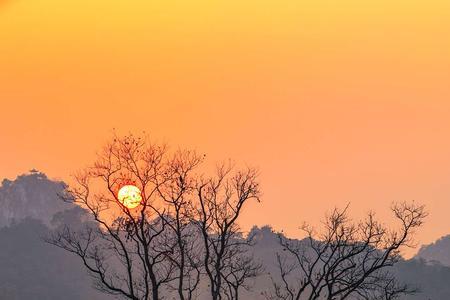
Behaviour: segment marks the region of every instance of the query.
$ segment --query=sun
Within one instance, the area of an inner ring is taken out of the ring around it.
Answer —
[[[126,207],[130,209],[137,208],[135,207],[139,206],[142,200],[141,192],[138,187],[137,187],[133,185],[126,185],[122,187],[121,187],[118,193],[118,200]]]

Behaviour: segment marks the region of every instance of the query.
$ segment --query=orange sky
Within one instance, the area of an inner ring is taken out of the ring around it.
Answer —
[[[302,220],[316,223],[327,209],[350,202],[355,216],[374,208],[383,218],[391,202],[414,199],[427,205],[431,217],[419,235],[420,243],[428,243],[450,231],[450,1],[361,1],[237,0],[217,1],[195,0],[129,0],[0,0],[0,178],[11,178],[34,167],[46,172],[50,177],[67,178],[68,174],[90,162],[95,152],[116,127],[121,132],[145,130],[157,139],[171,144],[192,147],[208,154],[210,161],[231,158],[261,167],[264,194],[263,204],[251,206],[242,222],[244,226],[270,224],[295,236]]]

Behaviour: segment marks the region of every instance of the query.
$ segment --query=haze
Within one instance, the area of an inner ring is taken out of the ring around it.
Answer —
[[[446,1],[329,1],[193,1],[11,0],[0,2],[0,101],[2,114],[0,120],[0,178],[12,178],[32,168],[42,170],[52,177],[68,180],[69,174],[91,162],[97,150],[111,135],[113,127],[122,133],[145,131],[159,141],[166,141],[173,146],[193,148],[208,155],[208,163],[230,158],[260,167],[264,194],[262,203],[253,205],[244,215],[243,226],[269,224],[294,236],[299,234],[297,227],[304,221],[316,223],[326,210],[349,203],[356,217],[373,208],[385,219],[392,201],[414,200],[427,205],[430,217],[418,236],[419,243],[428,243],[448,233],[450,202],[450,84],[450,2]]]

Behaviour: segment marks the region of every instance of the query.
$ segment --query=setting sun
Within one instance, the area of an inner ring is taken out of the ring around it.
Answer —
[[[118,195],[118,200],[126,207],[130,209],[136,208],[136,207],[140,205],[142,199],[141,192],[136,186],[132,185],[125,185],[119,190]]]
[[[101,300],[120,299],[240,300],[349,299],[450,300],[450,0],[340,0],[239,0],[219,1],[197,0],[30,0],[0,0],[0,127],[0,245],[0,282],[0,299],[78,299]]]

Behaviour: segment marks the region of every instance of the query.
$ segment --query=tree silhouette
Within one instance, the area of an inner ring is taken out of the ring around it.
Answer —
[[[205,158],[192,151],[180,150],[171,153],[166,146],[153,144],[145,138],[130,136],[116,137],[106,145],[94,164],[75,175],[76,184],[62,195],[65,201],[79,204],[88,210],[96,226],[85,226],[82,230],[67,226],[52,235],[46,241],[78,256],[95,281],[96,287],[103,292],[129,299],[162,299],[163,295],[175,292],[181,300],[194,298],[202,277],[207,276],[212,284],[211,295],[213,299],[220,299],[226,293],[221,281],[232,282],[238,288],[245,285],[246,279],[258,275],[246,247],[250,241],[240,236],[237,221],[245,203],[253,199],[258,199],[259,189],[256,170],[234,171],[232,167],[217,167],[217,176],[208,176],[201,174],[199,167]],[[122,186],[130,184],[137,186],[141,190],[142,201],[136,209],[130,209],[122,204],[116,196]],[[236,280],[232,281],[230,275],[246,269]]]
[[[279,234],[279,241],[283,248],[283,253],[277,253],[277,263],[279,271],[279,280],[272,278],[274,291],[266,295],[268,299],[329,299],[369,299],[392,300],[406,294],[414,294],[416,290],[398,281],[392,271],[392,267],[401,259],[400,252],[401,248],[412,246],[412,235],[417,228],[421,226],[427,214],[422,206],[413,204],[402,203],[393,205],[392,210],[400,225],[400,229],[392,230],[376,220],[373,213],[369,213],[365,219],[357,223],[352,222],[348,216],[347,208],[343,210],[336,209],[325,218],[323,232],[318,234],[311,226],[306,225],[302,227],[307,236],[303,241],[291,240]]]
[[[262,267],[255,262],[248,252],[248,248],[252,243],[252,238],[243,239],[239,232],[239,228],[236,222],[239,217],[246,202],[252,199],[259,199],[260,193],[256,170],[252,169],[241,171],[230,177],[231,166],[222,165],[218,169],[216,178],[202,179],[197,187],[198,201],[195,211],[195,222],[200,229],[204,248],[204,253],[203,257],[205,270],[209,281],[210,292],[213,300],[221,299],[223,294],[229,299],[238,299],[238,292],[240,287],[244,286],[245,280],[259,275]]]

